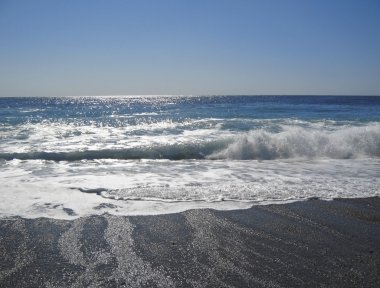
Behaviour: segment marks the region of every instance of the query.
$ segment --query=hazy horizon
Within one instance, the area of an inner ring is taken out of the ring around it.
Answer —
[[[44,95],[40,96],[36,95],[16,96],[0,96],[0,98],[36,98],[40,97],[44,98],[67,97],[116,97],[114,98],[121,97],[181,97],[221,97],[225,96],[232,97],[380,97],[380,94],[367,95],[361,94],[363,95],[352,94],[348,95],[338,94],[122,94],[118,95],[113,95]]]

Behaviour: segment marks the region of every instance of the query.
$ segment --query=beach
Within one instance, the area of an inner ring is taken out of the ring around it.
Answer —
[[[150,96],[123,96],[75,97],[0,97],[0,287],[380,287],[380,160],[380,97],[362,96],[274,96],[237,95],[193,96]]]
[[[74,220],[64,220],[44,218],[28,219],[17,217],[0,220],[0,287],[7,287],[380,287],[380,197],[356,199],[337,199],[330,201],[315,199],[285,204],[260,205],[247,209],[227,211],[200,209],[170,214],[142,216],[117,216],[108,214],[78,218]]]
[[[380,1],[310,1],[53,1],[0,1],[0,288],[132,287],[201,288],[263,287],[268,288],[352,287],[380,288]]]

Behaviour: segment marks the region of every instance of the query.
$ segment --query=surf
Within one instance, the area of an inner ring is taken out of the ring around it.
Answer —
[[[328,129],[305,128],[296,126],[283,126],[279,132],[274,132],[263,129],[252,130],[246,133],[237,133],[233,136],[207,141],[207,136],[203,133],[201,138],[183,143],[146,145],[124,149],[118,148],[87,150],[63,151],[36,151],[5,153],[0,153],[0,159],[9,161],[13,159],[26,160],[33,160],[37,159],[59,161],[73,161],[103,159],[115,159],[126,160],[149,159],[184,160],[190,159],[224,160],[266,160],[302,158],[311,159],[350,159],[368,157],[380,157],[380,123],[371,123],[363,126],[339,126]]]

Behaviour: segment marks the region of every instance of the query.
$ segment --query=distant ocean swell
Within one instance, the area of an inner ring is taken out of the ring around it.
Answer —
[[[33,151],[18,153],[0,153],[0,159],[9,160],[15,159],[26,160],[37,159],[59,161],[72,161],[102,159],[165,159],[172,160],[199,159],[218,160],[222,159],[241,160],[267,160],[301,158],[314,159],[324,158],[337,159],[347,159],[367,157],[380,157],[380,124],[369,124],[365,126],[349,127],[344,126],[338,127],[331,131],[291,126],[284,127],[282,131],[277,133],[260,129],[238,134],[234,136],[215,140],[173,144],[167,144],[137,147],[123,149],[117,148],[62,152]]]

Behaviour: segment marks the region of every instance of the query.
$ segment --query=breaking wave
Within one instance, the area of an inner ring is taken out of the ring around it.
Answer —
[[[143,147],[124,149],[113,149],[91,150],[80,151],[60,152],[37,152],[15,153],[0,153],[0,159],[9,160],[15,159],[26,160],[33,160],[37,159],[57,161],[75,161],[84,160],[107,159],[119,159],[123,160],[144,159],[164,159],[173,160],[196,159],[203,159],[214,151],[219,150],[226,146],[224,141],[217,141],[200,144],[188,144],[166,145],[150,147]]]
[[[223,159],[240,160],[266,160],[300,158],[321,158],[344,159],[367,157],[380,157],[380,124],[370,124],[366,126],[354,127],[339,127],[332,131],[290,126],[284,126],[282,131],[277,133],[264,130],[253,130],[247,133],[238,134],[234,137],[226,138],[205,142],[158,145],[147,147],[140,147],[125,149],[108,149],[62,152],[52,152],[36,151],[21,153],[0,153],[0,159],[9,160],[16,159],[25,160],[38,159],[58,161],[72,161],[102,159],[164,159],[173,160],[198,159],[219,160]]]
[[[371,124],[371,125],[360,127],[347,127],[332,131],[313,130],[297,127],[290,127],[279,133],[272,133],[262,130],[256,130],[240,136],[226,148],[220,151],[215,152],[208,156],[209,159],[229,159],[244,160],[255,159],[262,160],[283,159],[298,158],[302,157],[307,158],[321,158],[344,159],[363,157],[380,157],[380,124]]]

